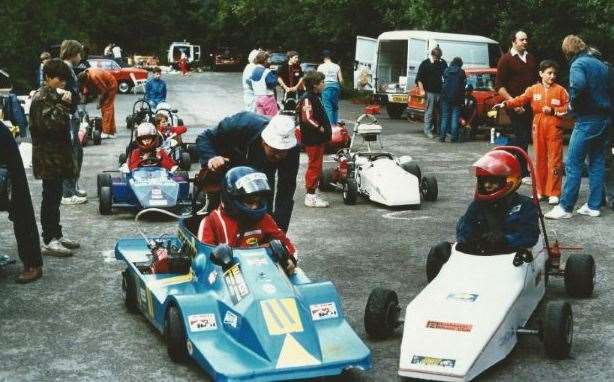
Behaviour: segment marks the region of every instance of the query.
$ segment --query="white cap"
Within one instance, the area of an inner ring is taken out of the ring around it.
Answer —
[[[287,150],[292,148],[297,145],[297,140],[295,134],[295,123],[293,118],[285,115],[277,114],[270,121],[261,134],[263,141],[268,145],[279,150]]]
[[[261,50],[255,49],[251,51],[248,56],[248,63],[249,63],[253,64],[258,53],[260,53],[260,51]]]

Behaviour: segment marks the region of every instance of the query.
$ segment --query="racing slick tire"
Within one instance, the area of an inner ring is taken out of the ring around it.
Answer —
[[[438,186],[437,181],[435,177],[431,175],[428,175],[423,177],[420,183],[421,192],[423,196],[426,201],[436,201],[438,196]]]
[[[569,296],[579,298],[586,298],[591,296],[593,292],[595,281],[595,264],[594,259],[591,255],[581,254],[572,254],[567,260],[565,267],[564,280],[566,291]]]
[[[101,132],[97,130],[93,130],[92,134],[92,138],[94,145],[100,145],[102,141],[101,134]]]
[[[334,176],[335,166],[332,166],[324,164],[323,166],[322,173],[320,179],[319,186],[318,186],[321,191],[331,191],[335,188],[331,186],[334,181]]]
[[[131,313],[137,313],[138,309],[137,292],[134,278],[130,276],[129,270],[127,269],[122,272],[122,293],[124,298],[124,302],[127,310]]]
[[[167,351],[171,360],[175,362],[184,362],[188,360],[188,355],[185,328],[179,309],[175,305],[171,305],[168,310],[167,313],[165,329],[165,337],[167,344]]]
[[[390,119],[400,119],[407,106],[406,104],[388,103],[386,105],[386,110],[388,115]]]
[[[573,337],[573,317],[571,307],[569,303],[565,301],[552,301],[547,303],[542,321],[542,333],[541,333],[546,354],[551,358],[556,359],[564,359],[568,357],[571,349]]]
[[[110,174],[107,173],[97,174],[97,195],[100,195],[100,189],[103,187],[109,187],[109,189],[112,185],[112,179]]]
[[[180,155],[179,167],[183,170],[188,171],[190,170],[192,162],[189,152],[183,151]]]
[[[111,188],[103,185],[100,189],[99,198],[99,213],[102,215],[110,215],[112,210],[112,199]]]
[[[349,176],[343,186],[343,190],[342,194],[343,196],[343,200],[346,205],[355,205],[357,199],[358,193],[358,189],[356,181],[353,177]]]
[[[125,80],[123,80],[119,82],[118,87],[118,92],[121,94],[125,94],[129,93],[132,88],[129,81]]]
[[[384,339],[390,337],[399,323],[399,317],[401,310],[399,306],[397,294],[391,290],[383,288],[374,288],[370,294],[365,308],[364,321],[365,329],[368,336],[374,339]]]
[[[405,162],[407,163],[402,163],[401,166],[405,171],[415,176],[420,180],[422,179],[420,167],[415,163],[411,162]]]
[[[439,273],[442,267],[448,260],[451,254],[451,243],[443,241],[431,248],[427,256],[426,265],[426,269],[427,281],[430,283]]]

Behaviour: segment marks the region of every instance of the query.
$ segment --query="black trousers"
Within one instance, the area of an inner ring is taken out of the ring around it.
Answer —
[[[62,228],[60,224],[60,206],[63,188],[63,178],[49,178],[47,179],[43,179],[42,183],[43,187],[41,209],[41,217],[42,235],[44,243],[47,244],[53,239],[58,239],[62,237]]]
[[[512,145],[521,148],[526,152],[528,152],[528,146],[531,137],[532,121],[532,112],[529,107],[525,107],[525,112],[520,114],[508,109],[508,114],[510,118],[511,126],[514,135],[514,139]],[[523,178],[524,177],[528,176],[527,165],[523,157],[518,157],[520,164]]]

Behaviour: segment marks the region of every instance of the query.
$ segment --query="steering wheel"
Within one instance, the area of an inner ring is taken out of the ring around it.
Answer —
[[[137,112],[139,112],[146,111],[148,115],[152,115],[152,109],[150,104],[143,98],[138,100],[133,104],[132,114],[137,114]]]
[[[152,156],[154,157],[149,157],[141,161],[139,165],[143,167],[149,167],[158,166],[160,161],[156,156]]]

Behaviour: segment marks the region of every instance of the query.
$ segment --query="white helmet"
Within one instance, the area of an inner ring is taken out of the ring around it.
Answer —
[[[287,115],[277,114],[270,121],[261,134],[263,141],[268,145],[279,150],[288,150],[297,145],[297,141],[295,133],[295,123],[293,118]]]
[[[136,141],[139,147],[144,150],[150,150],[154,148],[158,145],[158,139],[157,132],[155,126],[151,123],[147,122],[143,122],[138,126],[137,131]],[[153,139],[147,144],[144,144],[142,141],[143,139],[148,137]]]

